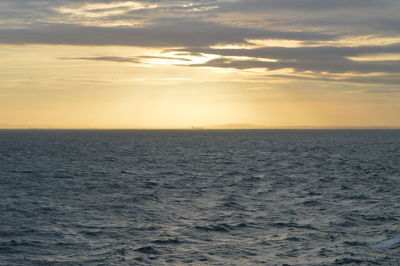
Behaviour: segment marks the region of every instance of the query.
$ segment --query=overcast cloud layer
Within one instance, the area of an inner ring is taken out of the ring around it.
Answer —
[[[235,0],[171,1],[92,1],[54,0],[50,1],[36,0],[2,0],[0,4],[0,43],[20,45],[29,44],[114,45],[149,47],[158,47],[166,50],[195,55],[214,55],[206,63],[184,63],[193,67],[208,67],[238,69],[263,69],[267,71],[285,69],[291,69],[288,75],[276,75],[275,78],[285,78],[357,83],[371,83],[392,85],[400,83],[400,6],[400,1],[396,0]],[[141,63],[145,58],[125,58],[110,54],[106,54],[98,57],[76,58],[74,60],[99,60],[126,63]],[[340,76],[347,73],[352,75]]]

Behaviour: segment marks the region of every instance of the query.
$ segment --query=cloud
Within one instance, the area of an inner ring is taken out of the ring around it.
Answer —
[[[372,46],[350,47],[323,46],[305,47],[267,47],[252,49],[222,49],[200,48],[191,48],[177,49],[174,51],[213,54],[224,56],[242,56],[258,58],[274,58],[280,60],[309,59],[347,57],[353,57],[361,55],[370,54],[393,53],[400,53],[400,44],[396,44],[392,45],[388,45],[382,46],[378,45]]]
[[[234,68],[237,69],[265,68],[269,70],[273,70],[290,68],[300,72],[310,71],[317,72],[342,73],[356,72],[357,73],[372,73],[376,72],[395,73],[400,73],[400,61],[380,62],[356,62],[340,58],[333,58],[326,60],[323,58],[315,60],[301,60],[277,62],[265,62],[253,60],[236,60],[220,58],[218,59],[211,60],[203,64],[194,64],[190,66],[205,67]]]
[[[298,47],[294,48],[278,47],[251,49],[182,49],[177,51],[182,51],[207,54],[219,55],[221,58],[214,59],[202,64],[194,64],[191,66],[204,67],[234,68],[238,69],[265,68],[272,70],[290,68],[300,72],[308,71],[319,72],[342,73],[352,72],[365,73],[377,72],[394,73],[400,73],[400,60],[380,61],[354,61],[347,58],[366,54],[389,53],[400,53],[400,45],[389,45],[387,46],[373,46],[351,47]],[[238,60],[232,59],[232,57],[249,57],[254,59]],[[265,62],[259,60],[264,58],[277,60],[274,62]]]
[[[122,63],[144,63],[143,60],[149,59],[170,60],[180,61],[191,62],[191,59],[173,57],[153,56],[138,56],[133,58],[131,57],[110,56],[99,56],[97,57],[66,57],[60,58],[58,59],[67,60],[83,60],[100,61],[104,61]]]
[[[353,83],[398,84],[400,79],[395,76],[400,72],[400,60],[380,60],[376,56],[374,61],[355,59],[380,54],[400,54],[399,14],[400,4],[399,0],[190,0],[186,1],[174,0],[78,0],[3,0],[0,4],[0,44],[32,44],[104,46],[113,45],[147,47],[155,47],[173,52],[177,57],[150,56],[124,57],[111,55],[91,57],[72,57],[67,59],[105,61],[127,63],[144,63],[160,60],[177,60],[176,65],[187,65],[191,63],[190,56],[215,55],[190,65],[194,67],[208,67],[236,69],[240,70],[258,68],[269,70],[291,69],[299,75],[286,77],[290,78]],[[237,49],[211,49],[230,44]],[[312,72],[314,76],[301,76],[306,72]],[[380,73],[374,76],[364,77],[369,73]],[[345,76],[346,73],[354,73],[353,77]]]
[[[0,22],[1,26],[14,27],[17,25],[28,25],[34,23],[69,24],[110,26],[121,25],[138,25],[137,20],[141,20],[142,24],[155,19],[163,17],[168,17],[175,18],[179,16],[192,17],[196,17],[204,13],[209,13],[219,7],[214,4],[219,1],[212,0],[180,1],[130,0],[80,0],[76,1],[72,0],[2,0],[0,4]]]
[[[213,22],[198,21],[177,19],[163,19],[165,20],[156,21],[151,25],[139,28],[129,27],[118,27],[114,28],[104,27],[88,27],[76,25],[58,24],[34,24],[28,28],[20,29],[0,29],[1,38],[0,43],[5,44],[58,44],[81,45],[117,45],[136,46],[159,47],[206,47],[214,44],[223,43],[246,43],[246,39],[271,38],[275,39],[304,40],[330,40],[338,37],[333,35],[310,32],[273,31],[253,28],[251,29],[223,25]]]
[[[255,12],[262,12],[262,10],[270,9],[279,10],[289,10],[316,11],[314,10],[323,11],[327,11],[331,12],[333,8],[334,9],[347,9],[351,8],[364,9],[372,9],[382,7],[389,8],[397,3],[395,0],[323,0],[247,0],[243,1],[236,1],[233,3],[225,3],[222,8],[224,11],[228,11]]]
[[[125,1],[123,2],[97,3],[88,3],[80,6],[74,7],[61,7],[54,9],[61,13],[74,15],[75,16],[79,16],[92,18],[96,18],[112,16],[124,14],[128,12],[139,10],[151,9],[159,7],[155,4],[149,4],[140,2],[132,1]]]
[[[400,2],[396,0],[238,0],[233,2],[220,3],[220,8],[218,9],[219,21],[223,21],[228,24],[238,21],[244,24],[264,26],[274,29],[318,30],[324,32],[355,35],[377,34],[389,36],[394,34],[398,34],[399,22],[398,10],[400,9]]]
[[[98,57],[67,57],[61,58],[59,59],[68,60],[85,60],[102,61],[117,62],[122,63],[120,62],[129,63],[140,63],[140,61],[135,58],[122,57],[114,56],[102,56]]]
[[[387,94],[400,93],[400,89],[380,89],[378,90],[368,90],[364,91],[364,93],[368,93],[381,94]]]

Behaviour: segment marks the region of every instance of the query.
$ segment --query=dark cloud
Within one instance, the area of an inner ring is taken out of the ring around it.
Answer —
[[[32,0],[2,0],[0,3],[0,28],[15,28],[23,25],[28,26],[33,23],[69,24],[86,25],[99,25],[106,26],[117,21],[123,21],[122,25],[126,23],[137,24],[137,22],[148,22],[161,17],[191,17],[196,18],[202,14],[211,13],[215,8],[216,0],[171,1],[157,0],[135,0],[133,1],[127,0]],[[143,8],[133,8],[127,4],[131,2],[144,4]],[[103,16],[101,12],[120,11],[114,14],[109,13]],[[105,6],[98,6],[97,8],[92,4],[105,4]],[[84,11],[84,14],[77,11]],[[117,4],[114,6],[109,4]]]
[[[191,47],[204,47],[219,43],[245,43],[246,39],[263,38],[274,38],[296,40],[328,40],[336,38],[338,36],[325,34],[309,32],[284,32],[256,29],[235,27],[211,22],[170,19],[155,21],[152,25],[138,28],[128,27],[88,27],[75,25],[57,24],[36,24],[24,29],[0,29],[0,43],[7,44],[58,44],[81,45],[116,45],[137,46],[160,47],[174,47],[178,46]]]
[[[400,60],[382,61],[354,61],[347,58],[350,57],[356,57],[361,55],[391,53],[400,53],[400,45],[390,45],[388,46],[372,46],[350,47],[304,47],[292,48],[276,47],[252,49],[182,49],[177,51],[181,51],[218,55],[222,58],[211,60],[203,64],[194,64],[191,66],[204,67],[234,68],[238,69],[265,68],[271,70],[290,68],[300,72],[308,71],[319,72],[342,73],[352,72],[365,73],[377,72],[394,73],[400,73]],[[228,57],[249,57],[255,59],[237,60]],[[261,61],[258,59],[273,59],[278,62],[267,62]]]
[[[243,1],[237,1],[233,3],[225,3],[221,9],[225,11],[244,12],[248,11],[255,12],[262,12],[262,10],[274,9],[285,10],[303,10],[307,11],[314,10],[320,10],[332,11],[332,9],[347,9],[349,8],[366,9],[386,7],[391,7],[396,2],[393,0],[247,0]]]
[[[82,60],[103,61],[115,62],[124,63],[142,63],[142,59],[154,59],[171,60],[184,61],[188,62],[192,61],[190,59],[180,58],[171,57],[153,56],[147,56],[129,57],[109,56],[100,56],[98,57],[66,57],[60,58],[58,59],[67,60]]]
[[[262,23],[270,28],[287,28],[301,30],[308,30],[317,29],[327,32],[334,32],[343,34],[360,35],[367,35],[372,34],[389,36],[394,34],[398,35],[399,23],[398,11],[400,10],[400,1],[396,0],[241,0],[233,2],[221,3],[218,12],[228,17],[231,13],[236,14],[257,20],[258,24]]]
[[[148,4],[158,4],[157,8],[133,10],[126,9],[125,13],[97,18],[83,18],[73,14],[65,14],[57,12],[59,7],[79,8],[86,4],[124,2],[113,0],[55,0],[51,1],[35,0],[4,0],[0,10],[1,35],[0,43],[10,43],[15,44],[34,43],[90,45],[123,45],[159,47],[164,46],[182,46],[197,47],[206,46],[217,43],[243,43],[246,38],[275,38],[308,41],[321,41],[334,39],[339,34],[374,34],[389,35],[396,31],[400,25],[397,12],[400,4],[397,0],[248,0],[226,1],[218,0],[188,1],[134,0]],[[262,20],[267,24],[259,24],[256,28],[231,26],[236,17],[221,18],[218,23],[209,21],[228,12],[234,12],[246,16],[251,16],[255,25]],[[95,27],[86,27],[77,24],[85,22],[89,25],[112,23],[116,21],[134,22],[145,25],[140,28],[131,28],[115,27],[111,28]],[[105,10],[125,10],[124,6],[114,8],[110,7],[89,11],[96,14]],[[251,13],[257,12],[268,18],[262,18]],[[279,29],[275,26],[285,26],[286,30]],[[321,15],[321,11],[327,11],[329,15]],[[376,32],[367,31],[374,27]],[[289,16],[284,11],[290,11]],[[319,32],[314,32],[317,27]],[[274,25],[275,31],[270,25]],[[25,28],[21,29],[22,24]]]
[[[253,60],[236,60],[224,58],[217,58],[219,59],[214,59],[202,64],[192,64],[189,66],[198,67],[208,67],[229,68],[242,69],[259,68],[271,68],[272,64],[268,63],[270,62],[265,62]]]
[[[388,73],[400,73],[400,61],[391,61],[367,62],[353,61],[343,58],[328,58],[325,55],[325,58],[309,59],[275,62],[265,62],[253,60],[239,60],[225,59],[223,58],[211,60],[203,64],[194,64],[190,66],[205,67],[234,68],[237,69],[265,68],[270,70],[274,70],[287,68],[291,68],[299,72],[311,71],[316,72],[343,73],[347,73],[351,72],[362,73],[383,72]]]
[[[354,77],[346,78],[345,81],[350,82],[356,83],[371,84],[377,84],[396,85],[400,85],[400,75],[382,75],[380,76],[376,76],[358,77]]]
[[[400,53],[400,44],[395,45],[379,46],[378,45],[370,46],[344,47],[329,46],[311,47],[297,47],[293,48],[281,47],[270,47],[251,49],[222,49],[200,48],[194,48],[178,49],[174,51],[194,53],[213,54],[223,56],[242,56],[258,58],[269,58],[281,60],[288,60],[301,59],[305,60],[318,59],[332,59],[340,57],[351,57],[370,54],[387,53]]]
[[[140,61],[138,59],[134,58],[123,57],[111,56],[103,56],[99,57],[77,57],[75,58],[71,57],[61,58],[59,59],[68,60],[89,60],[100,61],[119,62],[120,62],[139,63]]]
[[[380,89],[378,90],[367,90],[363,93],[383,94],[387,94],[400,93],[400,89]]]

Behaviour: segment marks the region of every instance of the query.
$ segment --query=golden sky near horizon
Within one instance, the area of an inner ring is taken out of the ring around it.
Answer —
[[[212,126],[230,124],[263,125],[269,127],[294,126],[348,126],[352,127],[385,126],[400,126],[400,21],[398,14],[400,3],[394,0],[382,0],[378,6],[375,1],[279,0],[125,1],[74,1],[4,0],[0,5],[0,128],[14,127],[57,128],[189,128],[193,126]]]

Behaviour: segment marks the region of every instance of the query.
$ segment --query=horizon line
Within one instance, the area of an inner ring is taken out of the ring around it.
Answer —
[[[158,130],[186,130],[190,131],[223,130],[291,130],[312,129],[319,130],[340,129],[344,130],[359,129],[400,129],[400,126],[287,126],[255,127],[230,127],[216,126],[214,127],[170,127],[161,128],[141,127],[117,127],[113,128],[91,127],[0,127],[0,130],[88,130],[86,131],[95,130]]]

